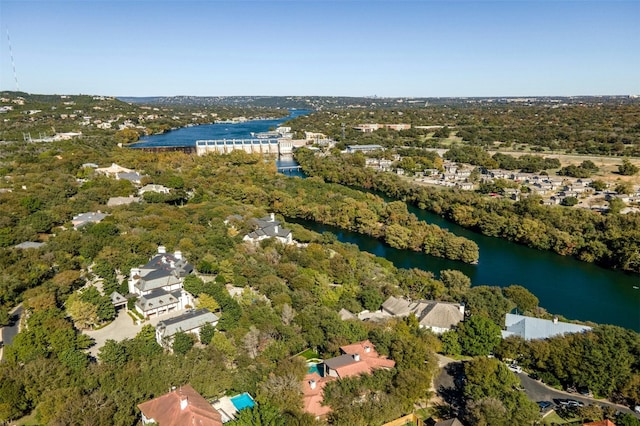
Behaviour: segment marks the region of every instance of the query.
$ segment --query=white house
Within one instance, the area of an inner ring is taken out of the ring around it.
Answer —
[[[136,310],[146,317],[157,316],[181,309],[185,309],[188,305],[193,307],[193,298],[183,287],[184,278],[193,271],[194,267],[184,259],[181,252],[177,250],[174,254],[166,253],[165,246],[159,246],[157,254],[145,265],[138,268],[132,268],[130,277],[128,281],[128,289],[130,294],[138,295],[138,299],[135,304]]]
[[[256,243],[264,239],[273,238],[284,244],[293,244],[293,238],[291,230],[282,227],[279,221],[275,219],[275,216],[272,212],[269,216],[258,219],[252,219],[252,223],[254,226],[254,231],[251,232],[243,237],[243,241],[249,241],[253,243]]]
[[[215,327],[220,319],[217,316],[206,309],[200,309],[196,310],[189,310],[183,314],[175,317],[160,321],[156,326],[156,341],[162,346],[168,348],[172,347],[174,335],[178,332],[182,332],[195,334],[199,339],[201,327],[206,324],[210,324]]]

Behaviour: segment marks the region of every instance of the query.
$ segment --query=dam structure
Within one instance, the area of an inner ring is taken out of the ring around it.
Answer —
[[[280,155],[292,154],[294,144],[292,140],[288,139],[257,139],[232,139],[210,140],[196,140],[196,153],[200,156],[205,155],[210,153],[227,154],[234,150],[242,150],[248,153],[254,153]]]

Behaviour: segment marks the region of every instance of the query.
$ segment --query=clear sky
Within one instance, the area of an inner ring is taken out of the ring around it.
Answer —
[[[16,90],[11,55],[12,50],[19,89],[31,93],[129,96],[182,95],[206,96],[227,95],[304,95],[404,97],[578,95],[615,95],[640,94],[640,0],[565,1],[543,0],[484,1],[322,0],[193,1],[163,0],[0,0],[0,90]]]

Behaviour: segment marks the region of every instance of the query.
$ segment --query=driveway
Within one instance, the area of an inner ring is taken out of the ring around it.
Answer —
[[[128,314],[124,308],[118,311],[116,319],[104,328],[97,330],[89,330],[82,332],[95,340],[95,344],[87,350],[91,356],[96,357],[99,349],[105,344],[107,340],[111,339],[119,342],[125,339],[135,337],[142,327],[141,325],[135,325],[133,320]]]
[[[179,315],[185,312],[185,310],[175,311],[170,314],[156,317],[144,322],[140,325],[136,325],[125,309],[120,309],[115,320],[107,326],[101,329],[84,331],[83,333],[91,337],[95,340],[95,344],[87,350],[90,355],[96,358],[100,348],[110,339],[117,341],[133,338],[136,336],[143,326],[149,324],[155,327],[159,321],[168,319]]]

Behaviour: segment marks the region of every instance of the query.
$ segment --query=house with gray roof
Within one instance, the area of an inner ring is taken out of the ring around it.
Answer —
[[[586,332],[592,329],[588,326],[563,322],[558,321],[557,317],[552,320],[531,317],[514,314],[506,314],[505,321],[505,330],[502,331],[502,337],[504,338],[515,335],[519,336],[526,340],[541,339],[551,338],[550,337],[572,333]]]
[[[159,344],[164,347],[170,349],[173,343],[173,338],[176,333],[182,332],[195,334],[199,339],[199,333],[202,327],[206,324],[210,324],[215,327],[220,319],[217,316],[206,309],[199,309],[195,310],[191,309],[186,312],[178,316],[160,321],[156,326],[156,339]]]
[[[188,305],[193,306],[192,296],[183,289],[184,278],[194,270],[193,266],[184,259],[181,252],[167,253],[165,246],[159,246],[158,251],[146,265],[131,269],[131,273],[128,283],[129,293],[139,297],[134,306],[145,317],[159,316],[176,310],[185,309]]]
[[[405,317],[413,313],[418,320],[421,328],[427,328],[431,330],[436,334],[440,334],[451,329],[464,319],[465,305],[463,304],[424,300],[414,301],[410,301],[403,299],[390,296],[382,305],[381,311],[392,317]]]
[[[108,199],[107,205],[108,207],[112,207],[131,204],[140,202],[140,197],[129,196],[127,197],[112,197]]]
[[[74,229],[78,229],[91,223],[97,223],[101,222],[104,218],[108,216],[108,214],[102,213],[100,211],[96,212],[88,212],[77,215],[72,218],[72,222]]]
[[[39,242],[35,242],[27,241],[21,243],[14,246],[14,248],[19,249],[37,249],[45,245],[45,243]]]
[[[251,219],[251,224],[255,230],[244,236],[243,240],[248,242],[257,243],[262,240],[270,238],[274,238],[284,244],[293,244],[293,239],[291,230],[282,227],[280,221],[275,219],[275,216],[272,212],[269,216],[258,219]]]

